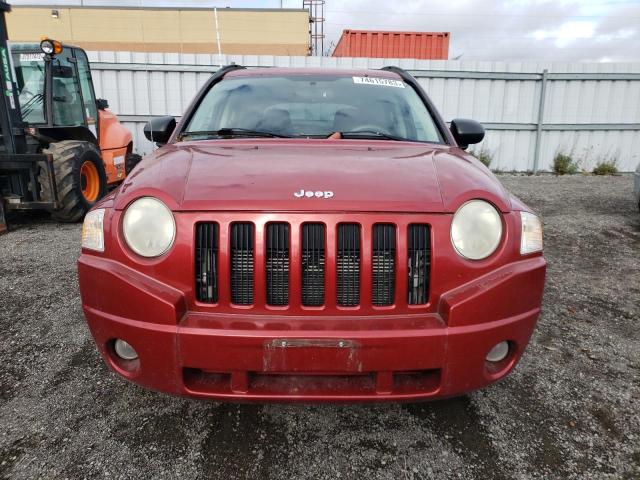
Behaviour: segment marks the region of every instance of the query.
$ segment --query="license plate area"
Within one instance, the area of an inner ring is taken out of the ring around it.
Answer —
[[[265,341],[263,352],[263,372],[303,372],[307,373],[316,372],[321,373],[339,372],[346,373],[350,372],[357,373],[362,372],[362,346],[357,342],[345,339],[280,339]]]

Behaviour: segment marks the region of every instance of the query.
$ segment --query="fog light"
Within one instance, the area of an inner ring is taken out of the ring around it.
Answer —
[[[120,339],[116,339],[114,343],[114,348],[117,355],[121,358],[125,360],[134,360],[138,358],[138,354],[132,346],[125,341]]]
[[[504,359],[508,355],[509,351],[509,344],[506,340],[495,345],[487,355],[486,360],[490,362],[498,362]]]

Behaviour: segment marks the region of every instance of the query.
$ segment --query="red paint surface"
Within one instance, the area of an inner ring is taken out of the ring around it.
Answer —
[[[398,58],[429,59],[444,60],[448,59],[449,41],[450,36],[448,32],[418,32],[350,30],[344,30],[331,56],[338,57]]]
[[[171,144],[148,156],[132,176],[127,178],[116,202],[116,208],[121,209],[142,193],[159,196],[172,210],[185,211],[215,210],[220,211],[260,210],[265,211],[339,211],[454,212],[464,201],[480,196],[490,201],[503,211],[511,210],[510,196],[488,170],[479,168],[476,160],[459,149],[450,146],[408,142],[348,140],[335,141],[295,139],[249,139],[245,140],[213,140]],[[301,190],[333,190],[334,196],[330,201],[316,198],[294,198],[293,193]]]

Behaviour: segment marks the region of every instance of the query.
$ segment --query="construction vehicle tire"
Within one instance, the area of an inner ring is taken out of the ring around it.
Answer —
[[[8,228],[4,211],[4,201],[0,196],[0,235],[7,232]]]
[[[93,143],[73,140],[67,140],[49,144],[48,148],[43,150],[43,153],[52,155],[59,204],[59,208],[52,213],[52,217],[58,221],[71,223],[80,221],[92,206],[107,193],[107,179],[104,165],[99,150]],[[47,198],[53,198],[47,178],[39,178],[43,196]],[[46,176],[45,172],[41,172],[41,177]]]

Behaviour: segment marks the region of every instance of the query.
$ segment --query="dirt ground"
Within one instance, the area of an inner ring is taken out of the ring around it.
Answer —
[[[219,404],[176,398],[144,390],[110,373],[99,357],[83,319],[77,285],[75,261],[79,253],[80,225],[57,225],[38,215],[19,220],[0,241],[0,478],[116,478],[121,479],[360,478],[411,479],[438,478],[513,478],[638,479],[640,473],[640,214],[632,199],[632,180],[629,175],[601,178],[586,176],[556,177],[501,176],[503,183],[544,217],[548,276],[543,311],[534,337],[520,365],[505,381],[462,398],[421,404],[364,406],[247,405]]]

